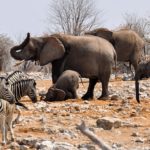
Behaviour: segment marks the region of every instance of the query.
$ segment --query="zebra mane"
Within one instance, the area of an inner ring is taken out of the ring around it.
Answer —
[[[23,72],[16,70],[18,71],[15,71],[7,77],[7,81],[11,84],[23,79],[28,79],[29,78],[28,75]]]
[[[15,85],[20,83],[24,83],[35,82],[35,80],[33,79],[23,79],[19,80],[11,84],[11,85]]]

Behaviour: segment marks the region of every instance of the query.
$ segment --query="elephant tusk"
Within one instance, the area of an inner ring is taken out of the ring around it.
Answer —
[[[14,67],[18,66],[24,62],[26,60],[24,60],[17,62],[14,66]]]
[[[21,49],[20,49],[15,51],[18,53],[22,51]]]

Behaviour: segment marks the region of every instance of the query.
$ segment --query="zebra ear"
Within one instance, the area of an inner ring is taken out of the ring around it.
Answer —
[[[34,88],[36,86],[36,82],[34,80],[33,86],[34,84]]]
[[[6,84],[8,87],[9,83],[8,80],[6,80]]]

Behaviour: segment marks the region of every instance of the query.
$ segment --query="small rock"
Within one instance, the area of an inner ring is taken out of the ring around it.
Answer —
[[[133,132],[131,136],[135,137],[139,136],[139,133],[135,132]]]
[[[136,117],[137,116],[137,112],[136,111],[132,111],[134,112],[131,112],[130,116],[132,117]]]
[[[144,143],[144,139],[140,137],[136,139],[135,142],[142,143]]]
[[[71,144],[64,142],[55,142],[54,145],[53,150],[79,150],[76,148]]]
[[[74,107],[76,111],[80,111],[80,107],[78,106],[76,106]]]
[[[20,150],[29,150],[31,148],[26,145],[21,145],[20,148]]]
[[[115,128],[119,128],[121,125],[121,120],[116,118],[107,117],[103,117],[103,118],[97,120],[97,122],[96,122],[98,127],[103,128],[105,130],[110,130],[114,127]]]
[[[112,97],[111,95],[111,100],[118,100],[119,99],[118,95],[113,95]]]
[[[16,142],[12,142],[10,145],[10,149],[15,149],[13,150],[20,149],[20,145]]]
[[[26,138],[17,140],[17,142],[21,145],[26,145],[33,146],[34,148],[34,146],[37,141],[38,140],[32,137],[28,137]]]
[[[113,143],[112,146],[112,148],[118,149],[118,148],[122,147],[122,145],[118,143]]]
[[[81,150],[96,150],[96,147],[94,145],[90,144],[82,144],[78,146],[78,149]]]
[[[85,100],[84,103],[85,104],[89,104],[89,101]]]
[[[43,150],[49,150],[53,149],[53,143],[50,141],[40,141],[42,142],[38,142],[35,144],[35,148]]]

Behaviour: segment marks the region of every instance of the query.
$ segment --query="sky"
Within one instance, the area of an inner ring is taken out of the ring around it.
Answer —
[[[52,0],[0,0],[0,34],[4,34],[11,38],[15,41],[19,40],[26,35],[27,32],[30,32],[33,36],[37,36],[41,35],[47,31],[48,23],[47,19],[50,6]],[[103,25],[103,26],[109,28],[109,29],[113,29],[115,28],[124,22],[123,15],[123,14],[127,13],[136,14],[142,17],[146,17],[150,16],[150,0],[94,0],[97,11],[103,11],[103,14],[102,19],[104,20]]]

